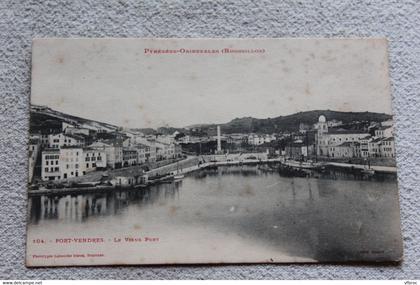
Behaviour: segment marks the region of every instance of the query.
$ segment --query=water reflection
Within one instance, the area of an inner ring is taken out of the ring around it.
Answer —
[[[111,235],[116,231],[129,231],[136,225],[141,226],[142,230],[149,230],[156,236],[173,238],[175,247],[179,246],[176,242],[185,240],[185,244],[197,243],[197,238],[203,247],[212,247],[211,237],[227,237],[236,240],[250,240],[258,248],[267,248],[277,250],[277,254],[285,252],[291,256],[307,257],[322,261],[365,260],[384,260],[397,256],[400,252],[398,194],[395,180],[389,177],[364,177],[331,169],[303,178],[281,176],[277,172],[260,169],[256,166],[236,166],[202,170],[186,176],[183,181],[158,185],[143,189],[120,190],[111,192],[79,195],[50,196],[32,197],[29,201],[30,224],[28,229],[38,232],[46,228],[55,229],[59,227],[62,232],[69,233],[84,230],[94,235],[100,229],[103,233]],[[385,250],[385,254],[365,256],[360,253],[367,250]],[[80,225],[89,225],[88,229]],[[209,238],[203,240],[202,235]]]
[[[178,196],[181,183],[172,183],[170,184],[164,184],[151,188],[145,188],[140,191],[135,189],[120,190],[104,193],[70,195],[56,196],[46,196],[32,197],[29,199],[30,219],[30,223],[36,224],[41,220],[58,220],[78,222],[84,222],[91,217],[97,216],[118,215],[124,212],[129,206],[134,205],[140,206],[148,205],[152,205],[160,200],[174,199]]]

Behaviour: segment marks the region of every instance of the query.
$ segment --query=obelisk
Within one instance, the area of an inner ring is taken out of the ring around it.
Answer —
[[[220,126],[217,126],[217,153],[219,153],[220,155],[221,151],[221,133]]]

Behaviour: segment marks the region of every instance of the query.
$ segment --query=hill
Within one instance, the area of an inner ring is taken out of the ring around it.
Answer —
[[[110,132],[115,131],[119,129],[119,127],[111,124],[100,122],[79,117],[60,112],[52,109],[48,107],[35,105],[31,105],[30,114],[30,131],[33,132],[38,130],[49,129],[60,129],[63,122],[78,126],[82,128],[85,128],[93,130],[102,130]]]
[[[290,115],[264,119],[259,119],[251,117],[236,118],[227,123],[220,125],[223,133],[275,133],[287,131],[294,131],[298,130],[301,123],[311,125],[318,121],[319,116],[324,115],[329,120],[333,120],[342,121],[344,125],[349,124],[353,124],[356,122],[380,122],[392,119],[392,116],[388,114],[371,112],[344,112],[328,110],[314,110],[312,111],[299,112]],[[44,129],[60,129],[63,122],[94,130],[101,130],[111,132],[121,129],[120,127],[106,123],[95,121],[66,114],[44,106],[31,105],[31,113],[30,128],[31,132]],[[208,133],[215,133],[216,124],[198,124],[184,128],[161,127],[156,130],[152,129],[132,129],[147,134],[154,134],[158,133],[165,134],[171,134],[177,131],[182,133],[186,133],[193,127]]]
[[[285,131],[295,131],[299,129],[300,123],[311,125],[319,121],[318,120],[319,116],[324,115],[329,120],[333,120],[342,121],[344,125],[356,122],[369,122],[373,121],[380,122],[392,119],[392,116],[388,114],[371,112],[344,112],[328,110],[315,110],[309,111],[301,112],[285,116],[281,116],[273,118],[261,119],[252,118],[252,117],[237,118],[225,124],[220,125],[222,129],[223,133],[275,133]],[[215,127],[214,123],[213,125],[202,125],[201,129],[211,129]]]

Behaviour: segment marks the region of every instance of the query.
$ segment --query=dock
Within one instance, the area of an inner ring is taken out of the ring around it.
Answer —
[[[276,163],[296,169],[300,169],[313,170],[329,166],[352,170],[356,169],[364,170],[368,169],[379,173],[392,174],[396,174],[397,170],[396,167],[386,166],[376,166],[374,165],[369,168],[365,165],[333,162],[303,162],[292,160],[286,160],[283,158],[273,158],[269,159],[252,159],[217,161],[204,162],[195,164],[191,166],[183,167],[179,169],[173,170],[173,165],[168,165],[144,173],[148,175],[156,174],[158,170],[164,170],[168,172],[155,178],[151,176],[146,184],[137,184],[121,186],[122,185],[100,185],[89,187],[58,188],[52,189],[28,190],[30,196],[69,194],[90,193],[98,193],[112,190],[127,189],[142,189],[152,185],[168,182],[173,180],[175,175],[185,175],[195,171],[212,167],[242,165],[258,165],[263,164]]]
[[[369,169],[372,170],[376,172],[385,173],[395,174],[397,173],[397,169],[396,167],[388,166],[378,166],[372,165],[368,168],[366,165],[356,164],[341,163],[333,162],[327,162],[323,164],[325,165],[337,167],[346,168],[358,169],[363,170]]]

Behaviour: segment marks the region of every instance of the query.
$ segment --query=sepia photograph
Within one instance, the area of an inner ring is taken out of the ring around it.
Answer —
[[[388,69],[387,40],[382,38],[321,39],[64,39],[34,39],[32,47],[32,81],[30,105],[26,265],[30,267],[61,266],[176,264],[362,262],[400,262],[403,257],[397,177],[395,132]]]

